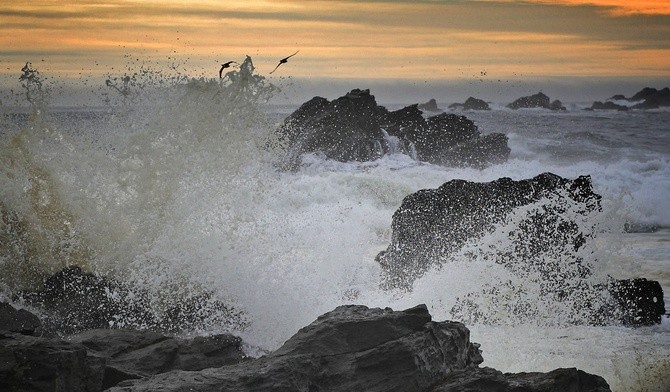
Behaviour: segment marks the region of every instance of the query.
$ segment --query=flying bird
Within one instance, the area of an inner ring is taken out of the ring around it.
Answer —
[[[276,66],[274,70],[269,73],[271,74],[275,71],[276,71],[279,66],[288,62],[288,59],[296,55],[299,51],[299,50],[297,51],[291,55],[284,58],[280,60],[278,65]]]
[[[223,64],[222,65],[219,71],[219,77],[222,78],[222,73],[224,69],[230,67],[231,64],[238,64],[234,61],[229,61]]]

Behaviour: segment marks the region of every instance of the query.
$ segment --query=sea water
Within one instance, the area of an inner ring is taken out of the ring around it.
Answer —
[[[278,143],[271,135],[278,122],[294,109],[266,104],[275,87],[261,77],[239,74],[240,80],[226,81],[173,77],[149,72],[108,79],[98,104],[75,108],[52,108],[35,85],[22,81],[29,99],[24,108],[4,106],[1,120],[0,171],[1,234],[0,287],[4,296],[38,285],[41,279],[67,265],[79,265],[89,271],[124,280],[152,291],[157,302],[186,300],[204,291],[243,312],[246,324],[221,326],[215,316],[194,327],[194,333],[233,332],[243,337],[251,352],[260,353],[278,348],[291,335],[323,313],[345,303],[401,309],[425,302],[435,320],[454,319],[451,310],[458,298],[498,281],[505,270],[484,258],[458,257],[440,268],[430,269],[409,292],[389,292],[379,289],[380,269],[374,257],[390,243],[392,216],[404,197],[420,189],[433,188],[453,179],[487,182],[503,177],[526,179],[547,171],[569,178],[589,174],[604,208],[593,221],[594,237],[582,253],[597,275],[621,279],[639,277],[659,280],[665,292],[665,304],[670,304],[670,213],[666,205],[670,191],[670,111],[590,112],[577,102],[564,112],[507,109],[501,104],[486,112],[458,112],[473,120],[482,133],[501,132],[508,135],[511,152],[508,162],[483,169],[443,167],[419,162],[404,154],[392,153],[375,162],[345,163],[326,160],[318,155],[305,156],[303,167],[294,172],[277,171]],[[564,322],[559,304],[549,303],[533,290],[533,282],[528,282],[524,299],[542,303],[557,312],[520,317],[501,313],[492,324],[468,324],[474,341],[482,344],[485,365],[507,372],[546,371],[559,367],[574,367],[603,376],[615,391],[667,391],[670,386],[670,323],[666,317],[661,325],[638,328],[576,325]],[[505,242],[504,227],[468,246],[493,248]]]

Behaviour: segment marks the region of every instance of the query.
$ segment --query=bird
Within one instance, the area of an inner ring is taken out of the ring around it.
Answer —
[[[276,71],[279,66],[283,64],[287,63],[288,59],[296,55],[299,51],[299,50],[297,51],[291,55],[284,58],[280,60],[278,65],[276,66],[274,70],[269,73],[271,74],[275,71]]]
[[[230,67],[231,64],[238,64],[234,61],[229,61],[223,64],[222,65],[219,71],[219,77],[222,78],[222,73],[224,69]]]

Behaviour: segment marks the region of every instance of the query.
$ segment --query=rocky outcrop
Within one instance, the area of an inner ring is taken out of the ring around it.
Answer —
[[[477,367],[483,360],[478,344],[470,342],[469,331],[462,323],[450,321],[434,322],[424,304],[402,311],[345,304],[323,315],[288,339],[281,348],[261,358],[251,359],[242,354],[241,339],[228,335],[180,339],[150,332],[115,330],[92,330],[73,336],[66,340],[28,336],[0,330],[0,389],[10,391],[71,391],[94,392],[105,390],[114,391],[209,391],[213,390],[276,391],[402,391],[417,390],[437,392],[454,391],[528,391],[567,390],[589,392],[604,392],[610,389],[603,378],[574,369],[559,369],[546,373],[504,374],[494,369]]]
[[[172,333],[191,330],[197,325],[202,325],[209,316],[211,322],[221,326],[242,327],[245,323],[243,315],[225,304],[214,300],[205,294],[199,294],[186,298],[173,298],[168,307],[158,308],[147,289],[135,286],[96,274],[84,272],[80,267],[72,266],[63,269],[46,280],[39,291],[19,293],[16,299],[41,310],[43,326],[47,334],[67,335],[90,329],[103,328],[122,328],[145,329]]]
[[[587,110],[608,110],[627,111],[628,107],[623,105],[619,105],[613,102],[607,101],[605,102],[595,101],[590,108],[584,109]]]
[[[292,170],[300,166],[304,154],[315,153],[339,161],[371,161],[389,153],[405,153],[419,160],[442,165],[483,167],[506,161],[510,152],[505,134],[482,135],[472,121],[462,116],[442,114],[425,119],[417,104],[395,111],[390,111],[378,105],[369,91],[356,89],[330,102],[324,98],[316,97],[304,104],[287,118],[276,131],[277,144],[284,150],[284,158],[281,163],[282,168]]]
[[[384,270],[386,287],[406,287],[441,260],[445,260],[468,241],[478,238],[500,223],[517,208],[535,203],[543,199],[554,197],[563,190],[576,202],[582,204],[586,213],[600,208],[599,204],[600,196],[592,192],[590,177],[580,177],[573,181],[565,179],[550,173],[546,173],[531,179],[516,181],[509,178],[502,178],[489,183],[477,183],[461,180],[452,180],[435,189],[421,190],[406,197],[397,211],[393,214],[391,242],[386,250],[381,252],[376,258]],[[566,223],[562,229],[564,233],[575,237],[564,239],[578,248],[582,240],[574,226]],[[539,220],[535,226],[540,229]]]
[[[242,351],[240,338],[230,335],[217,335],[187,339],[181,339],[147,331],[113,330],[90,330],[67,338],[43,337],[33,334],[27,334],[25,328],[19,333],[14,332],[13,324],[0,323],[0,391],[100,391],[112,387],[125,380],[142,378],[177,369],[193,371],[239,363],[248,359]],[[9,313],[13,320],[26,319],[33,325],[37,325],[34,331],[40,331],[40,321],[35,315],[23,309],[18,310],[8,303],[1,303],[3,317]]]
[[[666,87],[660,90],[654,88],[646,87],[632,96],[628,101],[635,102],[642,101],[632,107],[635,109],[655,109],[661,107],[666,107],[670,106],[670,88]]]
[[[442,110],[437,105],[437,103],[435,99],[430,99],[428,102],[421,104],[418,105],[418,108],[423,111],[434,112],[441,112]]]
[[[451,109],[474,110],[490,110],[488,103],[480,99],[470,97],[463,103],[454,103],[448,106]]]
[[[382,286],[387,289],[411,290],[414,282],[432,267],[442,267],[451,262],[471,258],[503,266],[508,273],[516,277],[516,283],[510,280],[490,283],[479,292],[474,292],[459,298],[451,313],[456,318],[475,323],[498,322],[494,311],[483,306],[506,308],[507,317],[525,319],[543,313],[544,301],[563,303],[561,320],[572,323],[645,325],[658,322],[664,313],[662,292],[658,283],[593,282],[591,265],[584,261],[579,251],[593,236],[594,227],[586,223],[600,211],[600,196],[593,192],[589,176],[583,176],[570,180],[547,172],[531,179],[515,181],[505,177],[489,183],[477,183],[454,179],[435,189],[421,190],[406,197],[393,216],[391,244],[376,256],[383,270]],[[483,237],[497,231],[503,233],[504,241],[488,249],[477,244]],[[524,298],[525,282],[534,281],[536,294]],[[476,251],[461,252],[468,244]],[[508,224],[508,229],[501,230],[500,226]]]
[[[553,110],[566,110],[566,108],[562,105],[561,101],[557,100],[551,102],[549,97],[541,92],[534,95],[522,97],[507,105],[507,107],[512,109],[531,108],[541,108]]]
[[[609,391],[608,385],[602,378],[572,369],[558,369],[551,373],[503,374],[493,369],[479,368],[482,358],[477,345],[469,341],[469,332],[463,324],[455,322],[433,322],[424,304],[401,312],[388,309],[370,309],[363,306],[349,305],[340,307],[323,315],[292,337],[278,350],[262,358],[236,365],[196,372],[170,372],[147,379],[121,383],[113,392],[162,390],[167,391],[207,391],[214,390],[275,391],[449,391],[480,390],[518,390],[541,391],[540,387],[559,388],[572,385],[574,391]]]
[[[645,87],[629,98],[621,94],[614,95],[607,100],[604,104],[600,102],[594,102],[592,109],[606,108],[619,110],[636,109],[646,110],[647,109],[657,109],[663,107],[670,107],[670,88],[666,87],[660,90],[649,87]],[[632,104],[629,106],[619,105],[612,101],[626,101]],[[594,108],[593,106],[599,106]]]
[[[655,281],[651,281],[644,278],[619,280],[610,283],[609,291],[618,303],[622,312],[621,316],[624,323],[628,325],[647,325],[660,324],[662,315],[666,312],[662,288],[659,282]]]

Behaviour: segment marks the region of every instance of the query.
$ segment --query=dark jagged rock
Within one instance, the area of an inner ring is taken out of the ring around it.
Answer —
[[[87,349],[82,345],[60,340],[23,335],[0,331],[0,390],[4,391],[25,392],[45,392],[68,391],[96,392],[102,390],[105,359],[92,355],[88,355]]]
[[[356,89],[330,103],[323,98],[316,97],[304,104],[287,118],[279,129],[280,139],[285,141],[292,154],[291,158],[292,164],[303,153],[321,152],[331,159],[342,161],[368,161],[380,158],[385,151],[383,144],[384,137],[379,122],[380,113],[374,97],[370,95],[369,90],[360,90]]]
[[[557,99],[557,100],[552,101],[549,107],[549,109],[556,111],[563,111],[567,110],[560,100]]]
[[[426,120],[418,105],[412,105],[396,111],[390,111],[378,105],[369,91],[357,89],[331,102],[317,97],[307,102],[285,119],[284,123],[277,129],[277,139],[285,151],[284,168],[292,170],[300,166],[303,154],[318,153],[339,161],[371,161],[391,152],[401,152],[423,161],[444,165],[481,167],[505,161],[509,155],[506,135],[494,134],[482,137],[474,123],[463,116],[441,114]],[[390,138],[396,138],[397,142],[390,143]]]
[[[630,325],[651,325],[661,323],[661,318],[666,312],[663,295],[663,291],[659,282],[655,281],[651,281],[643,278],[638,279],[620,280],[612,282],[609,290],[617,301],[622,309],[622,315],[624,323]]]
[[[609,101],[604,102],[596,101],[595,101],[590,108],[585,109],[588,110],[608,110],[627,111],[628,107],[623,105],[619,105]]]
[[[646,87],[633,95],[632,97],[628,98],[621,94],[616,95],[608,99],[608,101],[619,101],[640,102],[631,106],[632,109],[656,109],[662,107],[666,107],[670,106],[670,88],[666,87],[660,90],[650,87]],[[605,105],[610,104],[610,102],[606,102]]]
[[[19,294],[20,300],[43,311],[44,332],[48,334],[70,334],[90,329],[107,328],[125,328],[144,329],[167,332],[185,331],[203,323],[207,317],[215,317],[212,321],[222,325],[242,327],[245,322],[241,313],[229,308],[224,304],[213,300],[205,294],[201,294],[171,302],[168,308],[158,309],[153,305],[148,292],[140,287],[134,287],[116,280],[91,273],[84,273],[80,267],[72,266],[62,270],[47,279],[40,291]]]
[[[190,339],[181,339],[167,336],[157,333],[145,331],[115,330],[90,330],[69,338],[71,342],[82,345],[88,349],[89,353],[106,359],[102,389],[110,388],[125,380],[142,378],[173,370],[181,370],[194,371],[240,363],[247,359],[242,350],[241,346],[242,342],[240,338],[230,335],[217,335],[206,337],[197,337]]]
[[[592,191],[590,177],[580,177],[573,181],[546,172],[532,179],[517,181],[505,177],[490,183],[477,183],[460,180],[452,180],[435,189],[421,190],[406,197],[397,211],[393,215],[391,242],[386,250],[376,257],[383,267],[385,287],[406,287],[419,277],[439,260],[443,260],[459,249],[468,241],[480,237],[506,218],[514,209],[551,197],[564,190],[587,211],[598,210],[600,197]],[[561,229],[566,236],[575,238],[564,238],[577,246],[581,240],[573,225],[565,223]],[[553,224],[546,229],[552,228],[557,224]]]
[[[419,390],[431,392],[462,391],[538,391],[569,390],[579,392],[609,392],[608,384],[600,377],[574,369],[559,369],[546,373],[502,373],[494,369],[477,367],[483,360],[478,344],[470,342],[468,329],[461,323],[449,321],[434,322],[424,304],[401,312],[390,309],[373,309],[357,305],[346,305],[326,313],[294,335],[278,350],[258,359],[251,360],[242,356],[240,339],[227,335],[190,339],[178,339],[154,333],[113,330],[88,331],[66,340],[41,338],[0,331],[0,389],[11,391],[151,391],[209,391],[213,390],[276,391],[400,391]]]
[[[160,390],[165,391],[189,390],[193,391],[226,390],[265,391],[461,391],[463,386],[481,385],[478,380],[491,386],[491,392],[508,386],[540,384],[549,387],[552,379],[556,381],[553,386],[559,388],[567,385],[576,386],[575,391],[610,391],[607,383],[600,377],[569,369],[559,369],[542,378],[539,374],[503,374],[492,369],[481,369],[476,366],[482,362],[479,346],[469,341],[469,332],[463,324],[455,322],[432,322],[425,305],[399,312],[388,309],[372,309],[362,306],[339,306],[333,311],[325,314],[290,338],[281,348],[265,357],[237,365],[197,372],[171,372],[148,379],[124,382],[111,392]]]
[[[662,107],[666,107],[670,106],[670,88],[667,87],[661,90],[651,89],[643,94],[644,98],[643,102],[640,103],[633,106],[634,109],[656,109]],[[637,93],[630,101],[636,101],[635,97],[636,97],[641,93]]]
[[[512,109],[531,108],[541,108],[553,110],[565,110],[561,102],[557,100],[552,103],[551,102],[549,97],[541,92],[534,95],[522,97],[507,105],[507,107]]]
[[[451,109],[475,110],[490,110],[488,103],[480,99],[470,97],[463,103],[454,103],[448,106]]]
[[[545,299],[569,304],[563,319],[574,324],[605,324],[620,323],[633,326],[658,323],[664,313],[662,291],[658,282],[636,281],[619,281],[595,283],[589,280],[592,276],[591,267],[578,252],[593,235],[594,227],[580,225],[578,221],[583,220],[600,211],[600,196],[593,191],[589,176],[583,176],[571,181],[547,172],[531,179],[515,181],[505,177],[489,183],[477,183],[454,179],[435,189],[421,190],[406,197],[393,216],[391,244],[376,256],[383,270],[382,288],[411,290],[414,281],[432,267],[440,267],[458,258],[477,257],[501,265],[520,280],[533,280],[539,287],[539,295]],[[459,299],[451,311],[452,316],[473,323],[497,322],[493,310],[481,306],[506,307],[506,314],[526,319],[540,312],[541,302],[534,296],[523,298],[524,287],[508,282],[494,282]],[[509,244],[495,247],[490,251],[474,245],[480,251],[476,255],[459,253],[468,244],[475,244],[498,225],[508,223],[512,216],[516,221],[505,237]]]
[[[42,324],[38,317],[24,309],[17,309],[7,302],[0,302],[0,331],[6,331],[28,335],[40,335],[42,331]]]
[[[430,99],[428,102],[421,104],[418,105],[418,108],[423,111],[436,112],[441,112],[442,110],[437,105],[437,103],[435,99]]]
[[[609,385],[603,378],[589,374],[575,368],[563,368],[554,370],[547,373],[503,373],[491,368],[478,368],[472,370],[456,372],[448,377],[446,381],[427,392],[553,392],[563,391],[604,392],[610,391]]]

